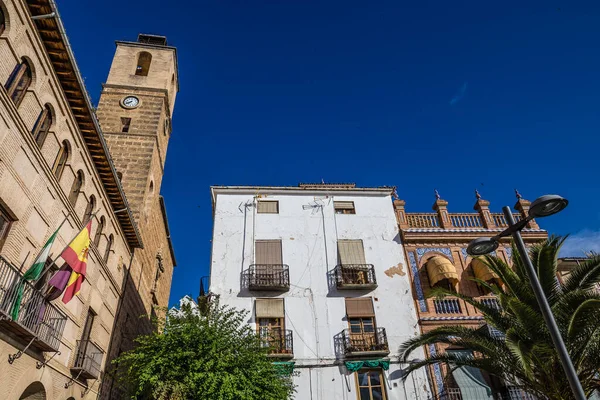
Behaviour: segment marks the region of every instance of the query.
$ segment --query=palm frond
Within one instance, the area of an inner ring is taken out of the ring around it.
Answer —
[[[600,281],[600,254],[592,254],[591,256],[571,271],[563,286],[563,290],[567,292],[579,289],[580,290],[592,290]]]

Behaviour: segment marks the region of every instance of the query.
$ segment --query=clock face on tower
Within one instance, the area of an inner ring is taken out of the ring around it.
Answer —
[[[138,107],[139,103],[139,99],[135,96],[127,96],[121,100],[121,105],[125,108],[133,109],[134,108]]]

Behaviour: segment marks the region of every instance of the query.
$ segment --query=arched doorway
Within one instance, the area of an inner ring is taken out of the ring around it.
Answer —
[[[41,382],[33,382],[27,387],[19,398],[19,400],[46,400],[46,392],[44,387]]]

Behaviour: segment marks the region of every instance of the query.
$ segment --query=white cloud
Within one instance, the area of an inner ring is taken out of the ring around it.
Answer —
[[[592,251],[600,253],[600,231],[583,230],[575,234],[570,235],[563,245],[560,252],[560,257],[571,257],[583,256]]]

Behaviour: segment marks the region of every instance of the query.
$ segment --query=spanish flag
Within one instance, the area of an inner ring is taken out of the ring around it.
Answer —
[[[57,285],[53,285],[54,282],[48,282],[60,290],[66,286],[62,300],[66,305],[74,296],[78,294],[85,279],[88,253],[91,240],[91,234],[92,220],[90,220],[87,225],[71,242],[60,256],[65,260],[67,267],[58,272],[53,279],[58,278],[61,273],[64,278],[56,280],[64,280],[67,274],[70,274],[68,280],[64,283]]]

